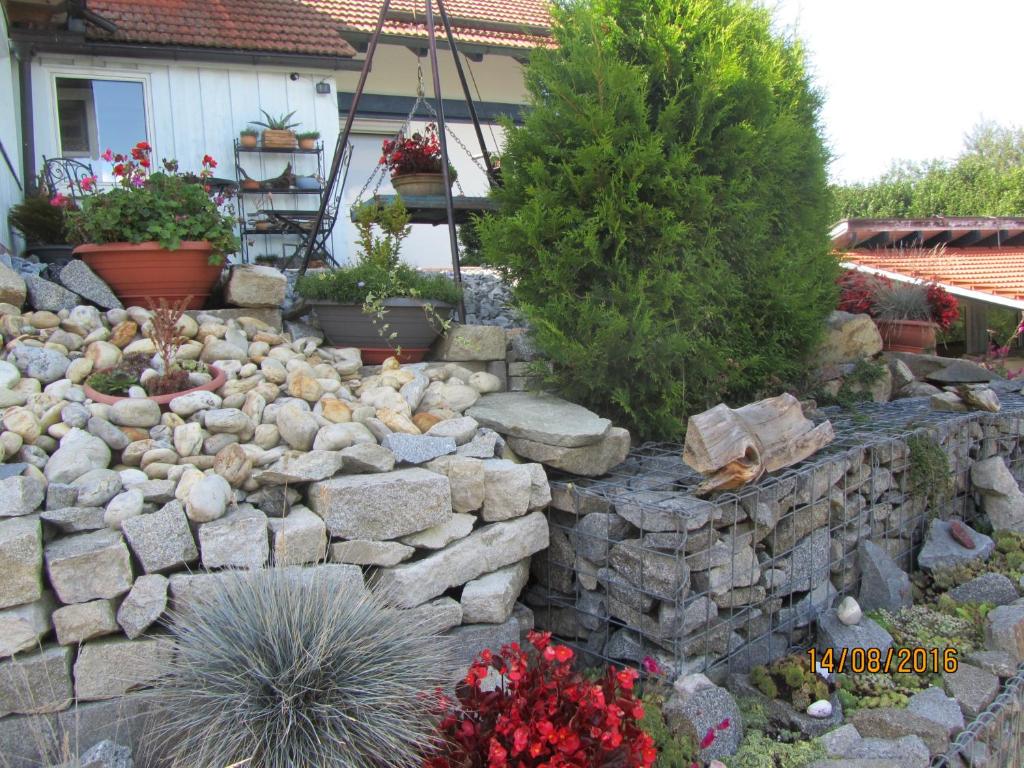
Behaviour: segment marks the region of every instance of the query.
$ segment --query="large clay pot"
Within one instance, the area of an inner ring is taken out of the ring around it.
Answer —
[[[177,250],[164,249],[157,242],[131,243],[114,243],[102,245],[87,244],[78,246],[73,253],[78,256],[109,285],[120,300],[127,306],[148,306],[148,300],[165,299],[169,302],[177,302],[191,295],[187,309],[202,309],[222,273],[223,265],[210,265],[211,245],[205,241],[182,241]]]
[[[445,194],[443,176],[440,172],[438,173],[418,173],[404,174],[392,177],[391,182],[393,187],[398,194],[405,196],[440,196]]]
[[[168,405],[173,399],[188,393],[200,391],[214,391],[222,386],[226,380],[226,374],[216,366],[210,365],[209,370],[213,378],[208,383],[179,392],[147,397],[162,407]],[[94,402],[111,405],[121,400],[128,399],[127,396],[108,395],[95,390],[86,383],[83,388],[87,397]]]
[[[388,357],[396,355],[386,339],[392,333],[398,333],[391,343],[401,348],[400,363],[420,362],[442,330],[436,320],[424,310],[424,305],[431,304],[436,314],[443,317],[451,313],[452,307],[441,302],[407,298],[393,298],[384,301],[387,311],[382,322],[376,316],[364,312],[361,304],[344,304],[320,300],[309,300],[327,340],[334,346],[361,348],[363,364],[378,364]],[[378,331],[385,322],[389,326],[384,336]]]
[[[883,350],[887,351],[915,353],[919,354],[927,350],[935,350],[937,325],[929,321],[903,320],[882,320],[876,319],[875,322],[883,341]]]

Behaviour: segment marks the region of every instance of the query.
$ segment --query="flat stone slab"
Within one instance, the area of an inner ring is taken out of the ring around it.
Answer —
[[[981,383],[995,381],[1001,378],[978,364],[969,361],[957,359],[939,370],[927,374],[925,378],[930,382],[941,385],[963,383]]]
[[[469,535],[422,559],[390,568],[383,568],[378,572],[379,586],[395,596],[398,607],[411,608],[440,596],[447,590],[514,563],[548,546],[549,536],[547,520],[541,512],[535,512],[513,520],[486,525]]]
[[[581,406],[547,394],[512,392],[488,394],[465,412],[482,426],[493,429],[501,434],[530,440],[550,446],[579,447],[596,443],[605,437],[612,425],[610,421]]]
[[[628,430],[613,426],[602,439],[587,446],[574,448],[549,445],[536,441],[510,436],[508,442],[513,451],[522,456],[563,471],[588,477],[595,477],[605,474],[626,460],[631,444],[631,437]]]
[[[973,549],[965,548],[950,535],[950,522],[934,519],[931,523],[925,542],[918,556],[918,567],[930,570],[952,567],[977,558],[988,559],[995,547],[994,541],[989,537],[965,526],[975,545]]]
[[[420,468],[412,468],[387,473],[345,476],[313,483],[309,490],[309,507],[323,518],[331,535],[335,537],[353,539],[382,540],[394,539],[420,531],[448,521],[452,515],[450,483],[446,477]]]

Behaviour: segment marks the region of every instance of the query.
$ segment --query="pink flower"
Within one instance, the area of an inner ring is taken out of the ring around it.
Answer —
[[[709,728],[707,732],[699,744],[699,747],[702,751],[708,748],[715,742],[715,734],[714,729]]]
[[[98,178],[94,175],[92,176],[87,176],[82,178],[81,182],[81,186],[83,191],[92,191],[95,187]]]
[[[101,156],[102,159],[108,162],[112,161],[114,157],[112,150],[108,148]]]
[[[641,664],[642,669],[648,674],[657,675],[661,673],[661,669],[655,659],[650,656],[645,656],[642,661]]]
[[[62,194],[58,192],[50,200],[50,204],[55,207],[64,207],[67,203],[67,198]]]

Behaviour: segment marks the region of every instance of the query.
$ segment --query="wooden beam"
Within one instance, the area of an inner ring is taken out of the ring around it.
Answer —
[[[965,324],[965,353],[971,355],[984,355],[988,352],[989,340],[987,325],[988,306],[984,303],[971,300],[961,299]]]

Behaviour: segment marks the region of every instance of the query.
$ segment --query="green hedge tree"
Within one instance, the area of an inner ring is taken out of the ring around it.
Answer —
[[[890,171],[870,183],[836,186],[834,219],[859,218],[926,218],[934,216],[1024,216],[1024,129],[1003,127],[990,122],[982,122],[966,138],[963,152],[953,161],[933,161],[917,164],[904,162],[896,164]]]
[[[532,104],[522,128],[511,127],[502,161],[501,211],[479,225],[485,261],[502,266],[516,282],[516,295],[541,347],[555,364],[553,380],[563,394],[629,426],[642,438],[679,438],[688,415],[723,400],[740,401],[773,391],[797,376],[834,303],[835,260],[828,253],[830,197],[826,179],[827,154],[818,131],[820,99],[807,80],[801,46],[772,34],[770,14],[748,3],[725,0],[596,0],[568,3],[555,12],[557,48],[535,52],[525,73]]]

